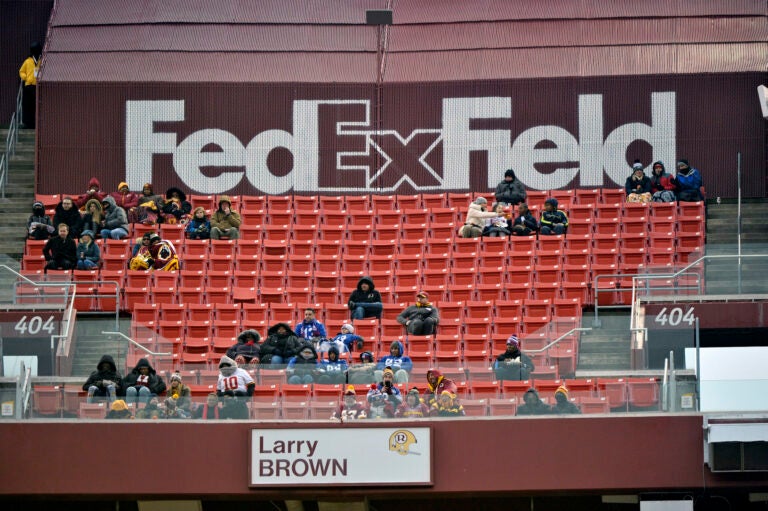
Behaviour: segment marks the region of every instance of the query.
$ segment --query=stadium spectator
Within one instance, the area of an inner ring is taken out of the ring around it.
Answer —
[[[375,381],[383,381],[383,372],[388,366],[394,373],[394,378],[397,383],[408,383],[410,375],[413,368],[413,364],[411,358],[405,355],[403,345],[399,340],[395,340],[390,345],[389,355],[385,355],[378,361],[374,375]]]
[[[76,251],[77,259],[77,264],[76,268],[79,270],[91,270],[99,267],[100,259],[100,250],[98,246],[94,241],[94,233],[88,229],[82,232]]]
[[[417,302],[403,310],[400,315],[396,318],[399,323],[405,326],[408,333],[415,335],[430,335],[434,333],[439,321],[439,310],[429,302],[428,294],[424,291],[419,291],[416,296]]]
[[[568,219],[566,215],[563,211],[558,210],[558,201],[554,198],[549,198],[545,200],[544,211],[541,216],[540,225],[540,234],[545,235],[558,235],[566,233],[568,225]]]
[[[260,347],[260,363],[274,366],[278,366],[287,363],[289,359],[297,354],[302,344],[300,340],[291,330],[289,324],[280,322],[274,325],[268,329],[267,337]]]
[[[369,384],[375,381],[375,370],[376,366],[373,355],[370,351],[363,351],[359,357],[361,362],[350,365],[348,372],[348,381],[352,384]]]
[[[676,197],[675,192],[676,188],[672,181],[672,177],[667,173],[662,161],[657,161],[653,163],[652,170],[652,174],[650,178],[651,183],[652,201],[655,202],[676,202]]]
[[[326,384],[333,384],[344,383],[347,377],[347,372],[349,368],[346,360],[339,358],[339,349],[333,344],[327,352],[327,359],[320,360],[321,368],[321,374],[317,379],[317,383]]]
[[[348,303],[348,307],[351,312],[351,320],[362,319],[368,317],[373,317],[380,318],[383,310],[382,299],[380,293],[375,289],[375,285],[372,279],[367,276],[363,276],[358,281],[356,290],[351,293]]]
[[[142,403],[146,403],[151,397],[155,397],[166,391],[166,385],[162,378],[150,364],[146,358],[141,358],[129,374],[124,378],[123,383],[127,402],[136,402],[138,398]]]
[[[394,370],[390,367],[385,367],[382,373],[382,380],[377,384],[372,384],[367,394],[367,399],[369,411],[368,418],[390,418],[394,417],[395,412],[402,402],[402,397],[400,391],[394,384]]]
[[[248,419],[249,413],[247,406],[247,401],[253,394],[255,383],[253,379],[248,372],[238,366],[236,362],[225,355],[221,359],[219,363],[219,373],[217,384],[217,394],[219,398],[224,398],[223,409],[224,418],[239,419]]]
[[[481,236],[485,227],[485,220],[496,216],[495,212],[490,212],[486,211],[487,200],[483,197],[478,197],[469,205],[464,224],[459,231],[459,236],[463,238],[476,238]]]
[[[124,209],[116,205],[114,198],[109,195],[102,200],[101,204],[104,211],[103,229],[101,231],[101,235],[103,239],[121,239],[128,236],[129,226],[127,222],[127,216]]]
[[[92,372],[82,387],[84,391],[87,391],[87,402],[92,403],[97,398],[106,397],[109,403],[115,402],[117,396],[123,394],[123,378],[117,370],[113,357],[109,355],[103,355],[97,365],[97,370]]]
[[[520,351],[518,338],[513,334],[506,340],[506,351],[500,354],[497,358],[493,366],[496,377],[500,380],[525,380],[529,378],[531,372],[535,370],[535,366],[531,358]]]
[[[142,190],[142,194],[139,198],[137,207],[132,211],[129,211],[132,223],[140,223],[146,225],[153,225],[158,223],[160,210],[163,205],[162,197],[153,193],[153,188],[151,183],[145,183]]]
[[[356,346],[358,350],[363,348],[364,338],[354,334],[354,329],[353,325],[346,323],[341,326],[340,333],[329,340],[325,340],[320,342],[319,352],[324,352],[328,351],[330,347],[335,346],[340,353],[352,352]]]
[[[209,393],[204,404],[200,405],[193,411],[191,418],[207,420],[217,420],[221,418],[219,401],[217,393]]]
[[[219,239],[223,236],[231,239],[235,239],[239,238],[239,228],[241,224],[241,216],[231,208],[231,201],[228,196],[222,195],[219,200],[218,209],[213,214],[210,221],[211,226],[210,239]]]
[[[543,415],[552,414],[551,407],[541,401],[538,393],[535,388],[529,388],[526,392],[523,397],[524,404],[517,408],[516,415]]]
[[[367,410],[366,406],[358,402],[356,396],[356,392],[354,386],[348,385],[343,394],[343,400],[334,411],[331,417],[332,420],[336,420],[343,422],[351,420],[364,419],[367,417]]]
[[[148,259],[150,258],[149,251],[150,237],[156,233],[148,232],[138,239],[132,250],[132,255],[128,265],[130,270],[144,270],[149,269]]]
[[[496,214],[496,216],[489,219],[482,235],[488,237],[503,237],[507,236],[511,233],[507,215],[505,212],[505,206],[500,203],[494,203],[492,209]]]
[[[89,230],[100,235],[102,225],[104,218],[104,212],[100,201],[96,199],[91,199],[86,204],[84,212],[81,221],[81,230]]]
[[[127,213],[131,210],[135,210],[138,205],[139,198],[138,194],[129,190],[129,185],[125,182],[120,182],[117,188],[117,191],[110,194],[115,200],[117,206],[122,207]]]
[[[46,263],[45,270],[70,270],[75,268],[77,263],[76,244],[69,236],[68,226],[63,223],[58,225],[58,235],[47,240],[43,248],[43,253]]]
[[[170,385],[167,390],[166,409],[169,410],[176,408],[173,412],[174,418],[188,418],[191,414],[191,388],[183,383],[182,376],[178,370],[170,376]],[[172,399],[172,402],[169,408],[169,403]],[[186,417],[182,417],[181,414],[186,415]]]
[[[327,333],[324,325],[316,319],[316,313],[314,309],[310,308],[306,308],[304,311],[304,320],[296,326],[295,331],[296,336],[318,347],[323,341],[327,341]]]
[[[434,415],[442,417],[451,417],[464,416],[465,414],[464,410],[455,393],[448,390],[444,390],[440,394],[439,398],[437,399],[435,408],[431,411],[431,415]]]
[[[454,382],[450,379],[445,377],[438,369],[431,368],[426,372],[427,380],[427,389],[424,395],[424,401],[429,409],[431,414],[435,414],[438,406],[438,397],[445,391],[455,394],[457,393],[457,388]]]
[[[79,237],[82,230],[82,218],[71,197],[64,197],[60,203],[56,207],[53,222],[54,226],[64,223],[68,225],[70,234],[74,239]],[[100,202],[96,201],[99,205],[100,209]],[[93,232],[97,232],[95,230],[91,229]]]
[[[127,403],[124,400],[120,399],[112,402],[110,409],[107,413],[105,417],[107,419],[133,419],[132,413],[128,407]]]
[[[164,414],[161,418],[170,419],[187,419],[191,417],[191,412],[187,409],[179,408],[177,399],[172,397],[168,397],[163,404],[163,408]]]
[[[651,188],[651,181],[644,173],[643,165],[639,160],[635,160],[632,169],[631,175],[626,179],[625,188],[628,203],[649,203],[652,197]]]
[[[227,350],[226,355],[234,360],[240,367],[248,364],[258,364],[259,361],[261,336],[256,330],[248,329],[243,331],[238,335],[236,343]]]
[[[538,229],[538,223],[525,203],[521,203],[518,207],[518,213],[512,223],[511,234],[518,236],[528,236],[532,234],[535,234]]]
[[[403,403],[398,408],[395,413],[395,418],[423,418],[429,416],[429,408],[423,403],[421,401],[418,389],[414,386],[406,395]]]
[[[50,217],[45,212],[45,208],[42,202],[38,201],[34,201],[32,208],[32,214],[29,216],[27,224],[27,238],[35,240],[47,240],[56,231]]]
[[[673,184],[675,184],[678,190],[677,195],[678,201],[683,202],[695,202],[704,200],[701,189],[703,183],[701,174],[698,169],[691,167],[687,159],[680,159],[677,163],[677,174],[672,179]]]
[[[24,60],[19,70],[19,75],[23,85],[22,100],[22,107],[23,117],[22,119],[23,127],[27,129],[35,129],[36,123],[36,85],[40,67],[40,62],[42,51],[42,47],[39,42],[33,42],[30,47],[30,56]]]
[[[577,405],[576,405],[569,400],[569,394],[567,389],[563,384],[556,389],[554,397],[556,402],[555,405],[551,408],[551,412],[555,414],[580,414],[581,412]]]
[[[288,383],[293,384],[313,384],[319,376],[321,367],[319,361],[317,353],[313,346],[305,344],[294,357],[291,357],[286,368],[286,374],[288,378]]]
[[[161,210],[161,215],[164,223],[173,224],[185,224],[189,221],[192,208],[191,204],[186,199],[186,194],[180,189],[176,187],[171,187],[166,192],[166,197]]]
[[[149,269],[160,271],[174,271],[179,270],[179,261],[176,250],[172,242],[163,239],[157,234],[152,233],[149,240],[147,264]]]
[[[74,202],[76,207],[79,209],[83,208],[89,200],[94,199],[102,202],[107,195],[106,193],[101,191],[100,181],[96,177],[92,177],[89,182],[85,193],[77,197]]]
[[[517,179],[513,169],[509,169],[505,171],[504,178],[496,187],[495,194],[496,201],[505,205],[516,205],[526,201],[526,191],[522,183]]]
[[[149,419],[156,420],[165,417],[165,411],[160,405],[159,401],[157,397],[151,397],[148,402],[144,407],[139,409],[136,413],[136,419]]]
[[[203,207],[198,207],[194,210],[192,218],[187,225],[185,231],[188,239],[201,240],[209,239],[210,235],[211,225],[209,220]]]

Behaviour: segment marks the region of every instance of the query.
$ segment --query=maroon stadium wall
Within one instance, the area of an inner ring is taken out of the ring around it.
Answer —
[[[159,190],[178,185],[197,194],[285,194],[404,193],[446,191],[483,191],[492,189],[510,166],[529,189],[618,187],[623,185],[635,157],[647,166],[659,159],[673,172],[675,159],[684,157],[701,170],[709,196],[736,197],[736,152],[743,153],[743,197],[765,197],[766,128],[754,90],[766,79],[763,73],[708,74],[565,78],[426,83],[354,84],[100,83],[44,82],[39,85],[37,193],[82,193],[90,176],[100,177],[104,189],[112,191],[124,180],[136,191],[149,181]]]
[[[642,415],[619,417],[595,417],[441,420],[408,424],[433,427],[433,486],[426,488],[388,487],[333,487],[303,489],[296,487],[249,489],[249,433],[253,428],[302,427],[301,423],[149,421],[112,422],[96,421],[28,421],[0,424],[4,455],[0,470],[0,496],[33,494],[55,496],[140,495],[144,498],[182,496],[210,497],[245,496],[282,499],[384,496],[518,493],[522,495],[550,492],[609,492],[737,487],[744,488],[764,486],[765,474],[713,475],[703,463],[704,433],[701,415]],[[153,470],[115,469],[133,458],[146,467],[173,467],[173,478],[184,483],[176,486]],[[391,423],[344,425],[314,422],[303,425],[310,428],[389,427]],[[339,446],[340,457],[344,452],[344,445]],[[45,453],[43,459],[33,453]]]

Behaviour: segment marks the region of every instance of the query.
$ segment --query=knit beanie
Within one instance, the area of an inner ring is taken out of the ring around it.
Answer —
[[[128,410],[128,407],[125,401],[121,399],[119,399],[114,401],[111,405],[110,409],[113,411],[123,411]]]
[[[569,394],[567,389],[564,385],[560,385],[555,392],[555,396],[557,396],[557,394],[563,394],[567,400],[569,396]]]
[[[349,332],[347,333],[353,334],[355,330],[354,329],[353,325],[348,323],[346,323],[341,326],[342,331],[344,329],[345,329]]]

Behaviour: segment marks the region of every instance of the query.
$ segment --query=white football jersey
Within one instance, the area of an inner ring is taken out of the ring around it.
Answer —
[[[248,384],[254,384],[254,381],[248,372],[238,367],[233,374],[229,376],[225,376],[219,373],[217,384],[217,390],[221,392],[231,391],[238,392],[238,391],[246,393]]]

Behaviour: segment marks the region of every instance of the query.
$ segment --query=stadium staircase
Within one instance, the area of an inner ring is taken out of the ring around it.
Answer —
[[[609,373],[620,373],[625,374],[631,370],[630,348],[629,317],[627,310],[609,311],[600,313],[601,328],[582,333],[576,377],[581,378],[604,376]],[[585,313],[584,322],[589,323],[589,317]]]

